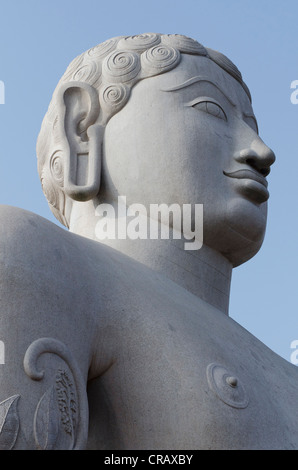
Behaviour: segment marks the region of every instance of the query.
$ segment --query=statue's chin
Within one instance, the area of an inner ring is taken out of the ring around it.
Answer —
[[[218,217],[213,231],[211,225],[208,230],[208,224],[204,233],[204,240],[207,245],[223,254],[232,264],[235,267],[242,264],[252,258],[259,250],[263,242],[266,227],[267,213],[267,204],[257,205],[245,199],[237,198],[228,202],[224,217],[223,213],[220,221]]]
[[[235,242],[234,246],[225,251],[222,251],[222,253],[231,263],[234,268],[244,263],[249,260],[254,256],[255,256],[262,246],[263,238],[261,240],[257,241],[248,240],[247,238],[242,236],[240,233],[234,232],[233,235]]]

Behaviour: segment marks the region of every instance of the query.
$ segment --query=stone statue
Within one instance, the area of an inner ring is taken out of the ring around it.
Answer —
[[[5,365],[0,365],[0,448],[5,449],[249,449],[298,449],[298,369],[273,352],[228,316],[229,292],[232,268],[245,262],[257,253],[264,238],[268,193],[266,177],[275,158],[274,154],[260,138],[249,92],[237,67],[225,56],[185,36],[150,34],[113,38],[85,52],[72,62],[59,82],[43,122],[37,145],[38,168],[44,192],[55,216],[69,231],[27,211],[2,205],[0,230],[1,254],[1,339],[5,345]],[[172,215],[177,208],[181,209],[182,219]],[[148,233],[154,222],[160,232]],[[195,225],[201,221],[203,205],[203,225],[198,231]],[[161,208],[168,208],[168,220],[161,213]],[[116,225],[116,236],[108,236]],[[151,207],[160,209],[151,216]],[[159,235],[166,227],[168,236]],[[247,296],[254,295],[247,285]],[[123,223],[131,227],[124,233]]]

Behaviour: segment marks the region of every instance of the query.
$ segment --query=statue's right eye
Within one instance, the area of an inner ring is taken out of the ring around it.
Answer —
[[[207,113],[224,120],[227,121],[227,117],[220,105],[212,101],[207,101],[203,100],[205,101],[201,101],[192,104],[192,107],[196,109]]]

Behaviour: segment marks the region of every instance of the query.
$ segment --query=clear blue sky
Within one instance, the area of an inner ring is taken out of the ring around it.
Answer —
[[[297,240],[298,226],[297,195],[298,155],[298,106],[290,102],[290,83],[298,78],[298,0],[277,1],[273,0],[182,0],[121,1],[85,0],[0,0],[0,80],[5,83],[5,104],[0,106],[0,172],[1,176],[0,203],[17,206],[34,212],[58,224],[52,215],[41,190],[36,168],[35,145],[41,122],[56,84],[71,60],[85,50],[113,36],[139,34],[147,32],[180,33],[194,38],[206,46],[222,51],[237,64],[252,93],[254,109],[258,119],[261,138],[276,152],[277,161],[269,178],[270,192],[268,226],[264,244],[259,254],[249,262],[234,270],[231,291],[230,315],[277,353],[290,361],[290,342],[298,338]]]

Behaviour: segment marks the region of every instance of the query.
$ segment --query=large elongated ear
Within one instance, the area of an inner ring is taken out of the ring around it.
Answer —
[[[93,87],[83,82],[69,82],[60,88],[58,97],[60,121],[63,128],[61,134],[63,138],[64,188],[65,193],[74,200],[82,201],[86,201],[91,199],[97,195],[100,187],[101,167],[101,158],[104,128],[96,122],[99,116],[100,108],[98,93]]]

